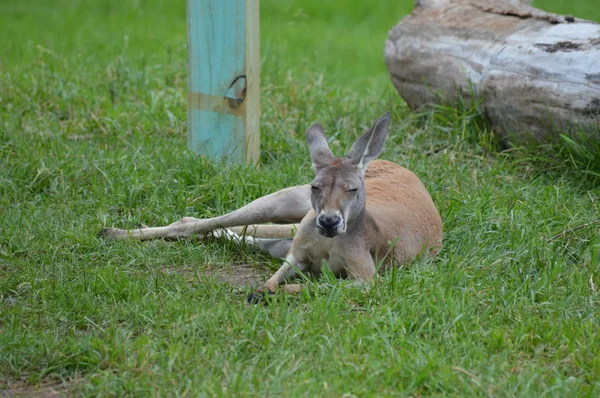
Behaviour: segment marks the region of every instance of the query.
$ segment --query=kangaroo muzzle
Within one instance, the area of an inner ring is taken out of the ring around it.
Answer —
[[[345,232],[345,223],[343,218],[341,212],[337,211],[322,211],[319,215],[316,220],[316,225],[319,233],[324,236],[329,237],[334,237],[341,233]]]

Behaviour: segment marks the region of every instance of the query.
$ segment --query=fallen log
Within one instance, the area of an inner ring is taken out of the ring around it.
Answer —
[[[404,100],[414,109],[444,101],[478,101],[481,109],[505,143],[535,139],[544,140],[559,132],[577,129],[597,128],[600,123],[600,25],[589,21],[545,12],[515,0],[416,0],[413,13],[401,20],[389,33],[385,48],[385,60],[393,83]]]

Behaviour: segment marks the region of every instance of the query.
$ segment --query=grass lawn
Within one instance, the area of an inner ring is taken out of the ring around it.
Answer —
[[[550,163],[498,149],[476,111],[442,108],[422,115],[409,111],[391,86],[382,59],[387,30],[412,8],[412,1],[262,1],[261,166],[222,166],[194,156],[186,150],[186,49],[185,2],[150,0],[41,1],[4,0],[0,4],[0,334],[0,394],[43,392],[49,388],[75,395],[288,396],[596,396],[600,395],[600,233],[598,228],[600,187],[568,162]],[[250,200],[289,185],[309,182],[312,174],[303,132],[313,120],[322,122],[337,153],[342,153],[368,124],[387,109],[394,117],[382,158],[403,164],[422,178],[438,206],[444,222],[445,247],[437,258],[418,262],[378,279],[368,291],[326,277],[310,282],[308,292],[296,297],[279,297],[269,306],[247,306],[243,301],[250,288],[222,280],[237,272],[271,272],[278,263],[258,252],[222,240],[198,241],[106,242],[95,235],[104,226],[164,225],[185,216],[208,217],[235,209]],[[537,7],[600,21],[596,0],[536,0]]]

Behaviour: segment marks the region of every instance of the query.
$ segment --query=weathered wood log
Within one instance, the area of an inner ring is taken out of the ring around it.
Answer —
[[[385,48],[385,60],[393,82],[400,94],[411,107],[416,108],[444,101],[453,101],[460,97],[466,101],[480,100],[480,107],[504,142],[521,142],[532,137],[543,140],[559,132],[576,128],[596,128],[600,123],[600,25],[589,21],[548,13],[514,0],[417,0],[413,13],[401,20],[390,32]]]

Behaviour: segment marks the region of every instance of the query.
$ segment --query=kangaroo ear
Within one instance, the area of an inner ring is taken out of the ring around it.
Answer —
[[[328,145],[321,124],[314,124],[307,130],[306,134],[312,163],[312,167],[316,174],[316,172],[330,164],[334,157]]]
[[[364,172],[367,168],[368,164],[378,156],[382,149],[391,120],[391,116],[389,112],[386,112],[376,121],[372,128],[359,137],[353,145],[348,153],[347,158],[354,162]]]

